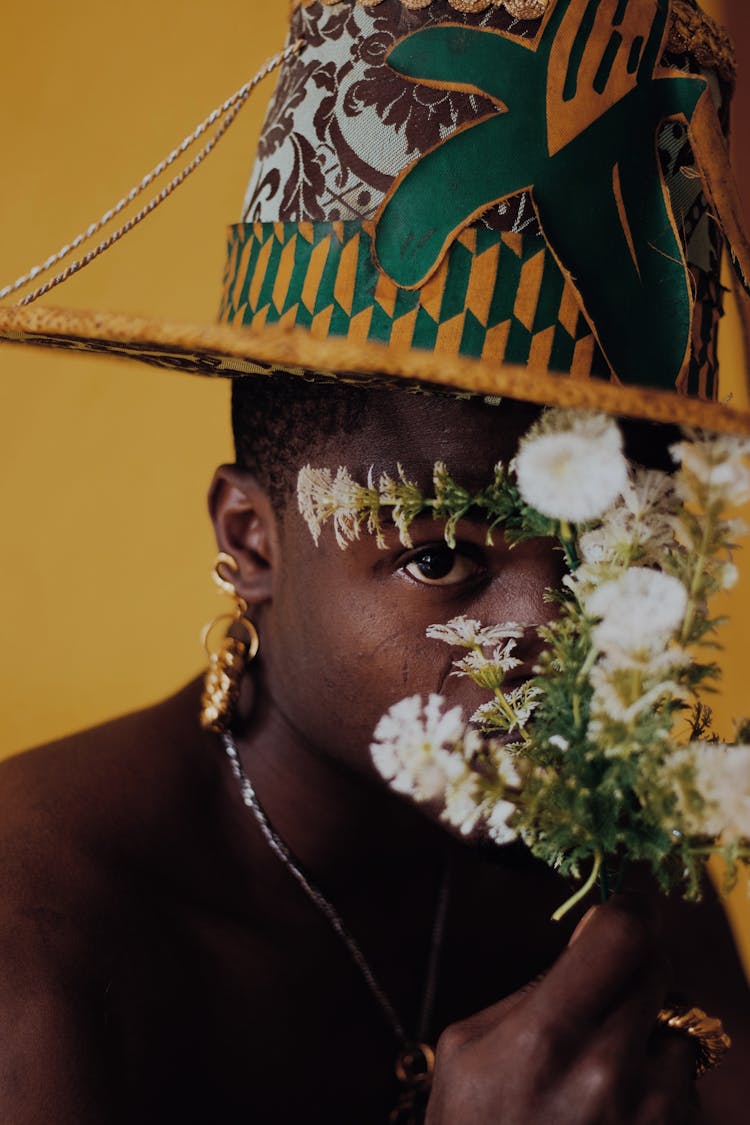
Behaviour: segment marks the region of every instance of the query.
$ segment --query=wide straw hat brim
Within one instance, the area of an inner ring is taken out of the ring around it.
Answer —
[[[487,396],[508,397],[537,404],[597,410],[614,415],[738,434],[750,434],[750,413],[726,404],[679,396],[671,392],[589,378],[581,379],[525,366],[430,352],[425,350],[333,337],[318,340],[302,329],[270,324],[259,329],[219,325],[178,324],[134,316],[35,306],[0,309],[0,340],[126,358],[164,369],[228,378],[285,371],[309,379],[333,379],[360,385],[421,388]]]

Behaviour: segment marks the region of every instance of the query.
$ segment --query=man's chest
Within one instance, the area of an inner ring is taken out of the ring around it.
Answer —
[[[123,951],[106,994],[106,1020],[121,1092],[140,1122],[161,1120],[234,1122],[339,1122],[379,1125],[386,1122],[402,1091],[394,1068],[402,1046],[385,1012],[343,943],[312,915],[288,927],[175,910],[166,912],[141,935],[130,935],[131,949]],[[532,978],[545,967],[549,952],[540,941],[528,940],[523,957],[504,942],[502,932],[488,933],[486,926],[472,930],[455,918],[447,927],[445,945],[436,976],[428,1038],[434,1042],[447,1024],[494,1002]],[[388,994],[408,1035],[415,1037],[424,996],[425,959],[393,919],[394,941],[375,960],[383,992]]]

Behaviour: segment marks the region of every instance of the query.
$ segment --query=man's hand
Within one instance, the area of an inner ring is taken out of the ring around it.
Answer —
[[[686,1036],[657,1027],[656,1018],[669,986],[668,967],[658,945],[655,922],[646,898],[618,896],[586,917],[561,957],[539,984],[519,991],[473,1017],[449,1027],[439,1039],[433,1087],[425,1122],[430,1125],[682,1125],[695,1119],[694,1074],[695,1048]]]

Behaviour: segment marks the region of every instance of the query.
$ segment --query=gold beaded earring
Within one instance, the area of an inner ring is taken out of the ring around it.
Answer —
[[[212,578],[221,591],[230,595],[234,602],[233,612],[221,613],[203,628],[201,639],[208,656],[208,664],[201,701],[200,721],[203,729],[222,733],[231,726],[245,668],[256,656],[259,646],[258,634],[252,622],[246,617],[247,603],[237,592],[233,583],[221,574],[220,567],[224,566],[234,572],[238,570],[237,561],[230,555],[221,551],[217,556],[212,572]],[[224,621],[229,622],[219,648],[212,652],[209,647],[210,636],[216,625]]]

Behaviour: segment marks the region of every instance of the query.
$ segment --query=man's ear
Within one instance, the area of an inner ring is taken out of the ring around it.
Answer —
[[[223,465],[216,469],[208,494],[208,504],[219,550],[228,553],[236,560],[238,569],[231,578],[238,592],[251,606],[258,606],[271,600],[273,585],[273,575],[279,559],[280,547],[275,509],[267,493],[252,474],[233,465]]]

